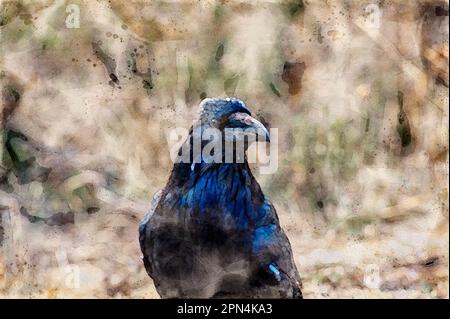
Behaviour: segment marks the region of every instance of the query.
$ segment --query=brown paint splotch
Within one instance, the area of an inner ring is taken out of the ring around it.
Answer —
[[[45,218],[46,217],[41,217],[30,214],[26,208],[21,206],[20,211],[21,215],[28,219],[31,223],[36,223],[41,222],[47,225],[52,226],[60,226],[68,224],[74,224],[74,212],[70,211],[66,213],[62,212],[59,212],[49,217]]]
[[[421,38],[422,42],[421,51],[421,56],[424,66],[424,70],[437,84],[441,84],[448,88],[449,80],[448,44],[449,32],[448,28],[449,14],[448,4],[444,2],[438,2],[431,4],[426,4],[422,9],[423,18],[421,32]]]
[[[406,155],[410,153],[414,150],[414,142],[410,127],[408,118],[403,106],[404,95],[402,91],[398,91],[398,96],[397,94],[399,107],[397,130],[401,141],[401,147],[402,147],[401,151],[402,155]]]
[[[286,61],[283,68],[282,80],[288,84],[288,92],[290,95],[294,95],[298,94],[301,90],[302,86],[302,79],[304,72],[306,68],[306,62],[290,62]]]
[[[0,128],[5,125],[8,119],[13,113],[20,103],[20,99],[23,92],[23,87],[19,83],[18,79],[12,74],[7,74],[3,69],[0,73]]]

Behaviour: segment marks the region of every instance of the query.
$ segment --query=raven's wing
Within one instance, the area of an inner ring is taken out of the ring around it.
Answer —
[[[263,274],[267,275],[284,287],[291,290],[291,297],[296,298],[301,298],[301,280],[293,258],[292,249],[289,240],[280,225],[274,206],[266,199],[264,208],[266,216],[263,217],[263,223],[258,226],[254,231],[252,237],[252,250],[254,259],[257,261],[259,269]]]
[[[140,246],[143,256],[144,265],[150,276],[151,274],[151,266],[149,262],[146,250],[146,240],[147,226],[157,207],[161,198],[162,192],[162,190],[159,190],[159,191],[155,193],[153,197],[151,202],[151,206],[149,210],[144,217],[144,218],[139,225],[139,238]]]

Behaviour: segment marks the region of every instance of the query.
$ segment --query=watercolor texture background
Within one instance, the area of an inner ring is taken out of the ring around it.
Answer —
[[[392,0],[192,1],[128,1],[0,0],[0,297],[81,298],[158,298],[141,262],[137,229],[154,193],[164,185],[171,168],[166,134],[171,127],[189,127],[202,97],[233,95],[245,100],[257,116],[279,130],[279,168],[274,175],[256,175],[265,193],[271,197],[293,246],[295,260],[304,281],[304,298],[448,298],[449,221],[448,216],[448,55],[448,1],[432,0],[408,1]]]

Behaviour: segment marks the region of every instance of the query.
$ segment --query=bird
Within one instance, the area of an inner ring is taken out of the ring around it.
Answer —
[[[252,173],[245,154],[243,158],[233,153],[232,160],[225,161],[226,151],[220,148],[210,157],[202,151],[211,140],[201,141],[202,154],[199,159],[193,150],[196,139],[208,130],[214,129],[221,133],[218,144],[236,146],[239,141],[243,141],[244,133],[253,134],[260,141],[270,142],[270,133],[262,123],[253,117],[247,105],[240,98],[205,98],[199,105],[199,115],[193,124],[183,145],[190,146],[188,156],[181,160],[183,146],[181,146],[166,186],[155,194],[151,202],[151,207],[139,226],[139,240],[145,268],[161,298],[279,298],[302,299],[301,280],[295,264],[289,240],[281,226],[274,206],[263,192]],[[245,151],[251,144],[245,139]],[[225,134],[232,129],[233,134]]]

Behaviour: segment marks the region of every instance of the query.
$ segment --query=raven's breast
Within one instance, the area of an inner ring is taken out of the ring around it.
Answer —
[[[213,296],[222,284],[224,276],[234,275],[235,280],[245,281],[249,276],[249,246],[245,244],[248,240],[243,234],[226,232],[220,226],[208,224],[186,224],[172,220],[171,222],[152,223],[152,231],[147,241],[150,244],[148,248],[153,260],[151,276],[154,280],[159,293],[163,296],[169,297],[174,296],[182,297],[184,296],[204,298]]]
[[[219,168],[210,170],[206,173],[194,179],[192,183],[188,185],[179,192],[174,200],[174,207],[179,218],[186,220],[192,220],[199,224],[214,226],[227,232],[248,230],[248,227],[252,225],[258,217],[261,200],[255,200],[255,198],[260,198],[259,194],[255,196],[259,189],[255,190],[247,186],[251,185],[250,176],[244,171],[238,169],[232,165],[222,164]]]

